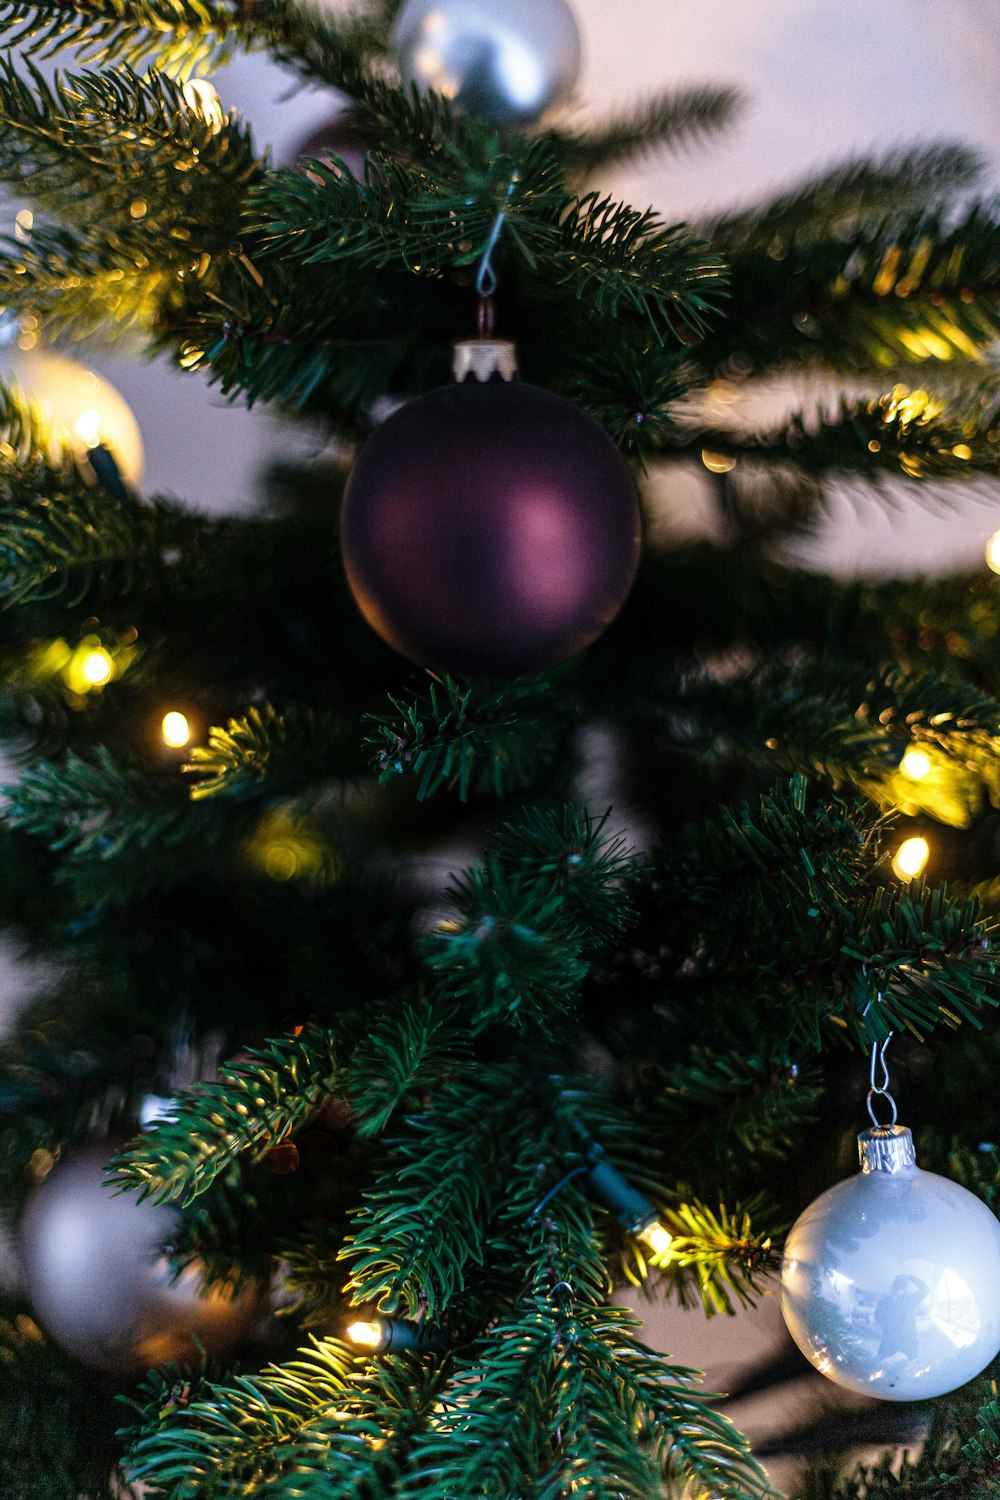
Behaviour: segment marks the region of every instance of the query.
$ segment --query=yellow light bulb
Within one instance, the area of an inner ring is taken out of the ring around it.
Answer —
[[[92,408],[83,411],[74,423],[74,431],[81,438],[88,449],[97,448],[101,442],[100,428],[101,424],[101,413],[97,410]]]
[[[900,770],[904,775],[913,780],[921,780],[929,774],[932,768],[932,762],[930,757],[925,751],[915,748],[910,748],[904,754],[900,763]]]
[[[359,1321],[348,1326],[346,1333],[349,1340],[358,1346],[375,1349],[379,1348],[383,1341],[383,1331],[381,1323],[374,1321],[369,1322]]]
[[[92,686],[99,687],[107,684],[114,675],[114,661],[108,652],[102,648],[95,648],[87,652],[80,663],[80,671],[86,682]]]
[[[996,573],[1000,573],[1000,529],[992,534],[986,545],[986,562],[990,569]]]
[[[930,848],[927,840],[922,837],[910,837],[901,844],[892,861],[892,868],[897,877],[904,880],[913,879],[923,871],[929,858]]]
[[[654,1221],[641,1230],[638,1237],[652,1252],[654,1261],[662,1261],[668,1256],[673,1237],[669,1231],[658,1221]]]
[[[182,92],[184,100],[192,111],[200,117],[209,128],[212,135],[217,134],[225,125],[225,116],[217,90],[209,81],[201,79],[191,79],[184,84]]]
[[[161,732],[164,743],[171,748],[181,748],[187,745],[191,738],[191,729],[187,717],[180,711],[174,710],[166,713],[162,719]]]

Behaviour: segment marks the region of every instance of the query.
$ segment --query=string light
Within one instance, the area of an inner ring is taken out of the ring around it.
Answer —
[[[930,854],[930,846],[924,837],[912,837],[905,840],[899,847],[892,861],[892,868],[897,877],[903,880],[912,880],[924,870]]]
[[[215,135],[221,131],[225,123],[225,116],[218,91],[209,81],[201,79],[191,79],[184,84],[182,92],[185,101],[189,107],[209,128],[210,134]]]
[[[902,757],[900,764],[900,771],[911,780],[922,780],[929,774],[932,768],[932,762],[930,756],[923,750],[916,748],[909,748]]]
[[[183,713],[177,710],[171,710],[164,714],[161,725],[161,733],[164,743],[171,748],[182,748],[190,742],[191,736],[191,729],[189,721]]]
[[[97,448],[101,443],[101,413],[96,409],[90,408],[83,411],[74,423],[74,431],[82,440],[88,449]]]
[[[622,1174],[608,1161],[600,1147],[595,1145],[591,1150],[592,1164],[586,1169],[585,1180],[590,1195],[612,1213],[626,1232],[635,1237],[652,1252],[652,1264],[662,1265],[669,1257],[673,1237],[659,1219],[655,1210],[646,1198],[626,1180]]]
[[[991,535],[986,546],[986,561],[989,568],[996,573],[1000,573],[1000,529]]]
[[[360,1348],[369,1349],[378,1353],[428,1352],[444,1348],[445,1340],[441,1330],[410,1319],[396,1319],[380,1315],[371,1320],[351,1323],[346,1330],[348,1340]]]
[[[659,1220],[654,1220],[638,1233],[638,1237],[652,1253],[653,1264],[661,1264],[669,1257],[673,1236]]]
[[[110,655],[102,647],[89,652],[84,658],[81,664],[81,671],[86,680],[93,686],[103,686],[114,676],[114,663]]]
[[[383,1329],[381,1321],[358,1321],[349,1325],[346,1330],[347,1337],[353,1343],[360,1347],[380,1349],[383,1341]]]

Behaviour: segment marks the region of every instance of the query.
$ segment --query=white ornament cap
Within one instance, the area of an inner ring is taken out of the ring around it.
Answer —
[[[483,383],[496,376],[507,382],[515,380],[518,374],[517,353],[515,344],[510,340],[483,338],[461,341],[455,344],[453,352],[453,374],[455,381],[460,383],[471,378]]]
[[[864,1131],[858,1134],[858,1143],[861,1172],[866,1175],[878,1172],[892,1174],[915,1168],[916,1164],[915,1148],[911,1132],[907,1127],[893,1124]]]

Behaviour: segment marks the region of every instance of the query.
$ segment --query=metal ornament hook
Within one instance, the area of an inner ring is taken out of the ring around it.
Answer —
[[[503,229],[507,214],[507,207],[503,206],[497,214],[492,225],[478,265],[475,281],[475,289],[480,299],[480,315],[482,316],[483,303],[493,297],[497,289],[497,277],[492,261],[492,257]],[[520,178],[520,172],[514,167],[507,184],[506,197],[508,202],[513,196]]]
[[[895,1100],[889,1090],[890,1077],[886,1057],[886,1052],[895,1032],[890,1031],[880,1046],[877,1042],[872,1044],[870,1068],[870,1085],[866,1099],[866,1105],[873,1127],[877,1130],[889,1129],[896,1125],[898,1116]],[[876,1098],[884,1099],[891,1111],[891,1120],[883,1123],[878,1119],[873,1103]],[[880,1081],[876,1079],[877,1069],[881,1074]]]

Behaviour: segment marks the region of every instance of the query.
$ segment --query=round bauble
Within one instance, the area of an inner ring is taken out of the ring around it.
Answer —
[[[20,349],[14,343],[0,346],[0,382],[16,385],[38,405],[55,430],[56,437],[83,452],[100,444],[109,449],[126,483],[133,488],[139,485],[143,474],[144,452],[142,438],[136,419],[124,398],[112,383],[74,360],[50,350]]]
[[[899,1125],[864,1132],[859,1138],[863,1173],[826,1190],[796,1221],[787,1239],[782,1266],[782,1311],[793,1339],[815,1368],[834,1382],[858,1393],[893,1401],[923,1400],[949,1392],[976,1376],[1000,1350],[1000,1224],[983,1202],[955,1183],[916,1167],[910,1132]]]
[[[404,81],[438,92],[455,101],[459,107],[498,126],[536,123],[547,109],[566,98],[574,86],[580,69],[580,40],[575,18],[566,0],[406,0],[393,29],[391,51]]]
[[[495,374],[485,381],[473,376],[410,401],[375,430],[361,451],[345,489],[341,538],[348,581],[361,612],[382,638],[410,660],[435,671],[466,675],[516,675],[544,670],[583,649],[611,623],[627,597],[639,561],[640,519],[634,482],[614,443],[596,422],[559,395]],[[458,368],[486,353],[485,371],[498,361],[510,371],[514,347],[501,341],[473,341],[457,347]]]
[[[265,1305],[259,1284],[234,1297],[202,1287],[196,1267],[187,1268],[175,1282],[161,1247],[169,1238],[179,1216],[171,1208],[138,1201],[135,1193],[120,1193],[106,1181],[105,1170],[116,1143],[103,1143],[72,1150],[62,1157],[37,1190],[21,1225],[21,1254],[27,1291],[39,1324],[62,1347],[87,1365],[120,1374],[137,1375],[165,1362],[198,1363],[202,1348],[210,1357],[224,1355],[245,1334]]]
[[[310,161],[317,161],[330,171],[339,173],[341,163],[350,175],[360,181],[364,179],[366,154],[373,144],[350,110],[341,109],[300,141],[289,155],[289,164],[305,168]]]

